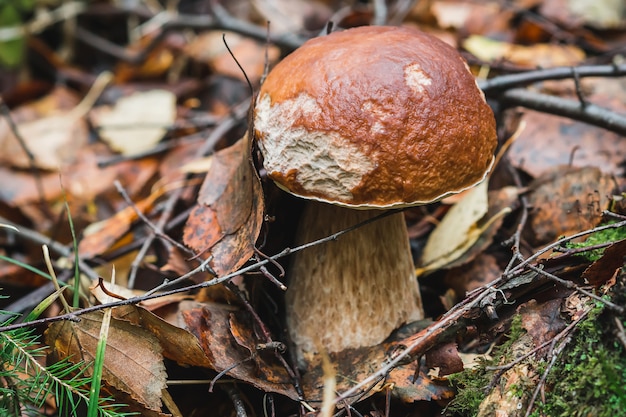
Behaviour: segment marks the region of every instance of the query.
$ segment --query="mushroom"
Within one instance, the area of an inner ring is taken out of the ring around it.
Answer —
[[[434,37],[414,29],[395,27],[358,27],[310,40],[274,67],[260,89],[255,108],[254,129],[267,175],[283,190],[308,200],[297,230],[296,244],[309,242],[332,234],[378,215],[381,211],[431,203],[474,186],[485,179],[492,166],[497,142],[494,116],[467,65],[455,49]],[[397,212],[343,235],[339,239],[312,247],[294,255],[291,263],[286,301],[287,328],[301,359],[320,350],[334,352],[379,344],[402,324],[423,318],[423,310],[403,213]]]

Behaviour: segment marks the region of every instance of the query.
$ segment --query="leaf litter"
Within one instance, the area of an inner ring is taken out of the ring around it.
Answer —
[[[612,290],[623,286],[624,237],[603,242],[594,261],[556,242],[574,234],[576,249],[585,244],[586,231],[603,227],[609,218],[623,230],[624,138],[609,125],[597,128],[580,121],[533,110],[528,102],[497,109],[503,138],[524,122],[525,126],[485,184],[462,198],[406,211],[414,248],[429,320],[407,326],[379,346],[327,355],[326,366],[321,356],[301,370],[290,356],[290,343],[284,332],[282,303],[285,261],[263,255],[284,254],[290,246],[298,202],[278,210],[279,194],[266,179],[244,120],[233,117],[232,105],[250,93],[216,34],[215,23],[239,35],[226,36],[256,88],[262,79],[266,60],[273,64],[297,45],[299,36],[323,33],[329,18],[341,28],[375,21],[382,15],[372,7],[334,9],[330,3],[315,1],[294,12],[287,2],[275,2],[275,10],[262,5],[216,6],[208,17],[195,34],[156,19],[130,33],[126,20],[110,27],[116,39],[130,39],[118,50],[86,28],[83,47],[92,63],[64,54],[37,33],[28,48],[67,84],[63,87],[33,75],[8,80],[19,68],[0,75],[3,97],[11,112],[0,118],[0,223],[18,227],[0,230],[0,284],[24,312],[35,305],[17,295],[46,285],[3,259],[15,259],[40,267],[39,246],[52,240],[66,249],[55,252],[62,279],[70,279],[73,247],[62,204],[68,200],[73,221],[79,231],[78,257],[104,274],[115,265],[121,278],[138,268],[137,289],[102,284],[125,300],[147,295],[157,299],[114,307],[105,361],[104,392],[143,415],[174,413],[161,403],[166,388],[184,415],[233,406],[219,394],[228,383],[250,403],[248,411],[270,407],[263,396],[274,393],[272,414],[294,414],[322,407],[325,386],[334,378],[336,406],[375,416],[380,405],[389,406],[390,416],[407,409],[435,416],[460,394],[451,387],[448,375],[493,356],[492,347],[507,339],[517,319],[526,335],[515,343],[518,354],[533,357],[535,363],[554,358],[548,344],[567,340],[561,336],[594,302],[583,292],[590,286],[622,303]],[[459,1],[433,1],[409,9],[389,8],[388,22],[403,22],[435,33],[464,50],[474,73],[491,78],[561,65],[583,69],[593,62],[621,69],[619,61],[604,60],[626,39],[622,20],[586,11],[584,2],[557,9],[551,2],[515,2],[518,9],[538,13],[542,20],[498,6]],[[623,114],[626,89],[620,78],[578,77],[573,69],[565,81],[547,79],[520,85],[528,91],[567,98],[584,110],[585,102],[601,106],[614,115]],[[51,359],[93,360],[102,313],[81,314],[81,320],[46,324],[45,334]],[[507,370],[480,407],[482,414],[533,410],[532,388],[545,383],[531,361]],[[79,105],[97,78],[96,67],[113,71],[116,84],[106,89],[101,100]],[[192,401],[166,383],[171,375],[199,375],[204,379]],[[243,302],[224,285],[185,292],[185,275],[201,285],[228,275],[247,300]],[[130,207],[112,185],[117,179],[133,202]],[[268,31],[258,24],[260,17],[280,23]],[[485,91],[490,103],[500,103],[500,92]],[[8,120],[13,120],[25,142],[21,145]],[[155,235],[155,243],[143,250],[140,243]],[[211,140],[202,156],[196,152],[205,140]],[[227,26],[229,16],[244,26]],[[55,304],[46,314],[52,318],[59,309]],[[368,397],[379,404],[369,408]],[[251,388],[239,389],[238,380]],[[143,62],[132,60],[143,53]]]

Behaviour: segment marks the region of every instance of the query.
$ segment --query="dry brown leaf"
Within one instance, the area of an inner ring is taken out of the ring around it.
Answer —
[[[603,256],[599,259],[591,264],[583,273],[583,278],[592,285],[597,286],[603,285],[606,282],[615,274],[616,270],[624,266],[624,260],[626,256],[626,239],[625,239],[615,242],[605,249]]]
[[[258,343],[263,343],[252,332],[252,322],[247,311],[233,311],[232,307],[186,301],[182,301],[180,306],[180,310],[189,331],[193,333],[199,341],[205,353],[210,359],[215,370],[219,372],[227,370],[226,374],[239,380],[249,383],[266,392],[273,392],[281,394],[295,400],[298,396],[293,386],[293,382],[286,370],[277,360],[273,351],[259,351],[256,347]]]
[[[117,319],[127,321],[152,333],[157,339],[163,350],[163,355],[168,358],[175,361],[181,365],[207,367],[212,367],[212,364],[201,347],[197,338],[188,331],[179,327],[173,325],[165,321],[149,311],[139,306],[128,305],[115,308],[112,315]]]
[[[450,342],[445,344],[441,344],[434,347],[426,353],[426,366],[429,368],[439,368],[438,376],[441,377],[463,371],[464,367],[463,362],[459,355],[456,342]]]
[[[206,367],[212,367],[212,363],[204,353],[196,337],[188,331],[165,320],[143,307],[136,305],[117,306],[113,311],[113,318],[128,322],[152,333],[158,340],[163,350],[163,355],[169,359],[173,360],[182,365]],[[129,298],[140,295],[137,290],[130,290],[125,287],[107,282],[102,283],[108,292],[125,298]],[[110,297],[102,289],[98,282],[94,280],[91,290],[92,295],[99,301],[103,303],[110,301]],[[173,299],[169,299],[165,302],[172,303]],[[150,305],[155,309],[159,305]]]
[[[36,167],[47,170],[57,170],[76,160],[77,152],[87,143],[88,137],[87,125],[84,117],[100,94],[111,79],[111,73],[103,72],[96,79],[91,89],[81,102],[71,109],[60,109],[54,106],[55,100],[51,99],[44,99],[21,108],[14,112],[13,118],[16,122],[18,132],[24,141],[21,145],[12,129],[9,129],[5,118],[0,119],[0,159],[6,159],[6,162],[16,167],[27,168],[32,164]],[[34,162],[30,160],[22,147],[24,145],[34,158]],[[21,110],[23,114],[14,114]],[[47,104],[42,107],[41,103]]]
[[[191,213],[185,226],[183,239],[186,245],[205,256],[212,255],[210,266],[219,275],[225,275],[238,269],[252,256],[255,243],[261,228],[263,219],[263,198],[261,185],[250,159],[250,144],[247,134],[243,138],[230,147],[216,152],[209,171],[199,192],[198,203]]]
[[[578,121],[534,111],[524,109],[523,116],[525,128],[511,146],[509,153],[510,160],[517,167],[536,177],[558,165],[596,166],[606,173],[621,176],[624,172],[623,162],[626,158],[626,149],[623,137],[616,133]],[[585,78],[581,84],[584,90],[585,99],[592,103],[605,107],[622,114],[626,112],[626,81],[622,79],[601,78]],[[555,83],[543,83],[544,92],[558,95],[575,100],[574,85],[571,80]]]
[[[46,118],[20,124],[18,129],[28,148],[34,156],[34,165],[39,168],[49,170],[57,170],[66,165],[74,162],[78,149],[87,144],[88,132],[87,125],[84,119],[69,116],[65,114],[59,114],[46,117]],[[15,167],[26,168],[30,166],[30,162],[12,132],[8,136],[3,147],[7,155],[11,155],[10,163]]]
[[[102,379],[109,386],[116,390],[129,395],[139,406],[143,406],[142,415],[159,415],[161,408],[161,392],[166,386],[166,376],[161,349],[157,338],[150,332],[128,322],[112,318],[107,340]],[[66,358],[73,362],[82,361],[90,362],[94,361],[103,314],[99,311],[82,315],[77,323],[68,321],[52,323],[45,333],[46,343],[52,347],[55,356],[59,359]]]
[[[566,323],[561,315],[561,307],[563,300],[558,298],[539,303],[535,300],[531,300],[521,305],[518,310],[522,320],[522,326],[531,337],[535,348],[548,341],[552,340],[558,333],[566,327]],[[542,350],[536,354],[540,356],[547,351]]]
[[[177,35],[174,34],[167,37],[155,47],[150,52],[146,58],[139,64],[122,60],[117,63],[115,70],[115,83],[120,86],[132,79],[155,79],[172,70],[176,56],[172,47],[169,43],[170,38],[177,43]],[[139,53],[146,50],[147,46],[151,43],[156,35],[155,31],[149,31],[150,33],[126,48],[131,53]]]
[[[84,238],[79,242],[78,251],[81,256],[88,259],[101,255],[108,250],[112,248],[121,237],[128,232],[131,226],[139,217],[136,210],[144,212],[150,209],[160,194],[153,193],[145,199],[136,203],[134,207],[128,206],[111,217],[96,223],[93,223],[84,230]]]
[[[528,197],[530,204],[533,208],[531,222],[532,230],[534,234],[533,239],[537,244],[544,244],[555,240],[560,236],[576,233],[596,226],[602,217],[602,211],[608,207],[610,196],[616,185],[611,175],[603,174],[598,168],[592,167],[579,168],[561,166],[547,172],[532,183],[529,187],[531,191]]]

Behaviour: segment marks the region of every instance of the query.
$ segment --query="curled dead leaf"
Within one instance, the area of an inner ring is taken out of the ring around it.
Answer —
[[[238,269],[253,255],[255,243],[262,225],[264,204],[261,185],[250,159],[250,142],[247,134],[243,138],[230,147],[216,152],[198,196],[198,203],[191,213],[185,226],[183,239],[186,245],[198,252],[205,258],[212,257],[210,267],[219,275],[227,274]]]

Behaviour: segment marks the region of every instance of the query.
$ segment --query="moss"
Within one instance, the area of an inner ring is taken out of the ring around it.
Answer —
[[[453,386],[457,388],[457,394],[447,407],[447,415],[454,414],[464,416],[471,416],[476,415],[480,405],[485,397],[485,390],[490,382],[490,373],[484,369],[489,364],[481,359],[478,367],[461,372],[450,376],[449,380]]]
[[[602,324],[610,322],[605,314],[598,314],[602,307],[597,307],[589,317],[582,322],[572,340],[555,364],[546,384],[550,389],[546,394],[546,403],[539,405],[543,415],[558,416],[612,417],[626,415],[626,352],[621,344],[616,341],[608,326]]]
[[[578,249],[618,241],[626,238],[626,227],[621,227],[619,228],[614,228],[606,229],[590,234],[584,242],[567,242],[565,247],[569,249]],[[575,254],[578,256],[583,256],[588,260],[593,262],[601,258],[604,252],[604,248],[599,249],[595,249]]]
[[[515,315],[512,320],[510,329],[505,342],[494,348],[491,354],[491,359],[479,358],[479,365],[472,369],[468,369],[464,371],[450,376],[449,380],[453,386],[457,389],[457,394],[447,408],[447,415],[472,416],[476,415],[480,405],[487,393],[486,390],[492,381],[494,375],[494,371],[486,371],[486,367],[495,366],[509,362],[511,354],[510,351],[511,346],[525,331],[522,326],[521,315]]]
[[[537,399],[531,416],[572,417],[603,417],[626,416],[626,351],[613,335],[612,319],[603,310],[603,305],[598,304],[584,321],[579,324],[570,341],[550,371],[544,392],[545,403]],[[485,390],[489,385],[494,373],[486,371],[486,367],[510,362],[511,358],[510,348],[513,342],[523,334],[519,315],[513,321],[507,341],[493,351],[492,360],[483,360],[477,368],[453,375],[450,380],[459,392],[447,408],[447,415],[468,417],[477,415],[480,404],[486,395]],[[545,371],[546,361],[533,361],[537,374],[541,374]]]

